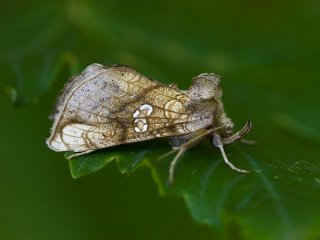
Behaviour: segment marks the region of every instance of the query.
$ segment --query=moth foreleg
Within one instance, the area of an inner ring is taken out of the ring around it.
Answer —
[[[72,158],[88,154],[96,150],[87,150],[87,151],[75,153],[73,153],[67,157],[68,160],[72,159]]]
[[[248,171],[243,169],[238,168],[231,163],[228,159],[225,153],[223,146],[223,141],[219,133],[214,132],[211,136],[211,144],[216,147],[219,148],[222,155],[225,163],[232,169],[236,171],[244,173],[248,173]]]

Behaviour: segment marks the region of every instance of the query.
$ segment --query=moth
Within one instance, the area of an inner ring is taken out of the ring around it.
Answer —
[[[238,172],[248,172],[234,166],[228,159],[224,150],[224,145],[230,144],[240,139],[249,132],[252,126],[251,122],[247,121],[245,125],[240,131],[233,133],[234,125],[230,118],[226,115],[221,98],[222,92],[220,85],[220,77],[213,73],[203,73],[194,78],[192,84],[188,90],[179,90],[175,84],[167,85],[140,74],[130,67],[123,65],[104,66],[99,64],[91,64],[81,74],[70,79],[58,99],[55,112],[53,116],[53,124],[50,137],[46,141],[48,147],[55,151],[70,151],[74,153],[68,157],[70,158],[90,153],[98,149],[119,145],[143,141],[157,138],[170,137],[170,143],[173,149],[166,156],[177,153],[170,165],[169,172],[169,183],[174,181],[174,169],[178,160],[185,151],[206,138],[210,139],[211,144],[220,150],[225,163]]]

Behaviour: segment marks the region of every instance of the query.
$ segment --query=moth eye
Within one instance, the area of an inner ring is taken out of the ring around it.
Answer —
[[[227,134],[231,134],[233,131],[233,125],[227,124],[226,127],[226,132]]]

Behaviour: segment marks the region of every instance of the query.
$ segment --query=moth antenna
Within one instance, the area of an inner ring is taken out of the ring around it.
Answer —
[[[238,168],[231,163],[228,159],[225,153],[223,145],[221,138],[221,137],[217,132],[213,133],[211,141],[212,145],[218,148],[219,148],[225,163],[232,169],[238,172],[247,173],[248,173],[248,171],[243,169]]]
[[[179,159],[185,151],[186,150],[185,148],[181,148],[173,160],[171,161],[169,171],[169,179],[168,177],[169,184],[172,184],[174,181],[174,172],[175,166]]]

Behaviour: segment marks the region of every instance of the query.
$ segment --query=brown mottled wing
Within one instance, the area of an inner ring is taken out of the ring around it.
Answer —
[[[97,64],[92,64],[85,69],[80,75],[74,78],[68,83],[58,101],[56,112],[54,116],[54,122],[51,131],[51,135],[47,141],[48,146],[55,151],[67,151],[80,152],[122,144],[126,143],[142,141],[159,137],[180,135],[189,133],[194,131],[192,124],[189,124],[194,120],[185,106],[190,101],[189,97],[174,87],[168,86],[146,77],[140,74],[128,67],[120,65],[107,67]]]

